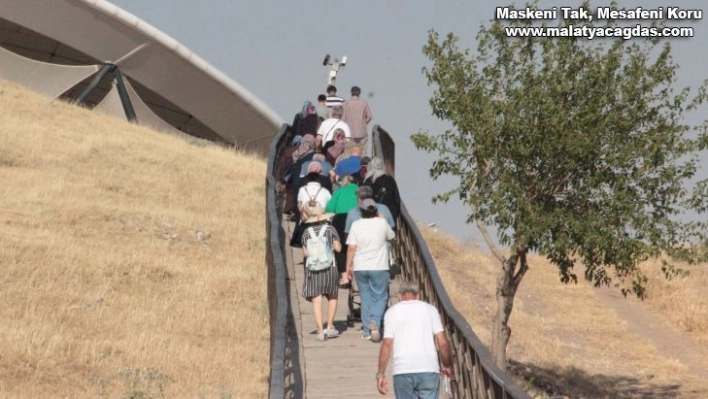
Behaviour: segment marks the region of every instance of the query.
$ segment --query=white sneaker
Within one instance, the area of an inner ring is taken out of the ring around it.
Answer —
[[[377,325],[375,321],[371,320],[369,324],[369,326],[371,337],[371,341],[374,342],[380,342],[381,340],[381,335]]]
[[[330,327],[329,329],[324,330],[326,337],[326,339],[329,339],[338,337],[340,335],[339,331],[335,329]]]
[[[318,332],[317,336],[317,340],[320,341],[326,341],[327,337],[325,330]]]

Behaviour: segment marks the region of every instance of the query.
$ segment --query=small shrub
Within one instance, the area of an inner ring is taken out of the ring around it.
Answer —
[[[135,368],[126,368],[122,370],[120,374],[124,377],[128,386],[128,393],[122,398],[127,399],[151,399],[164,398],[165,385],[168,381],[168,377],[155,368],[150,367],[145,369]]]

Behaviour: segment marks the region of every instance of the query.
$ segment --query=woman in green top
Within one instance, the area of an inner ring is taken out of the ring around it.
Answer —
[[[355,175],[345,175],[340,177],[339,187],[334,192],[331,198],[326,205],[326,212],[335,214],[332,220],[332,225],[341,237],[342,249],[339,253],[335,252],[335,259],[340,275],[339,285],[343,288],[348,288],[351,286],[346,274],[346,238],[344,233],[347,215],[350,210],[358,206],[358,199],[356,195],[359,183],[359,174]]]

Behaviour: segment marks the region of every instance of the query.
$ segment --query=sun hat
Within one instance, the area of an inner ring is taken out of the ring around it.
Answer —
[[[310,206],[306,202],[303,208],[303,214],[308,217],[303,220],[306,224],[318,222],[325,220],[329,220],[336,215],[333,213],[326,213],[325,210],[319,203],[314,206]]]

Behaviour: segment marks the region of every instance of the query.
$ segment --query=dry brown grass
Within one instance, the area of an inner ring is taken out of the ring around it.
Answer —
[[[15,398],[64,397],[162,397],[253,398],[266,396],[267,388],[269,342],[265,268],[264,189],[265,162],[263,158],[154,132],[101,114],[45,98],[5,82],[0,82],[0,315],[0,397]]]
[[[642,268],[643,273],[649,277],[648,292],[646,303],[661,313],[674,325],[704,344],[708,346],[708,295],[706,295],[706,287],[708,287],[708,265],[704,264],[693,265],[679,264],[681,268],[689,272],[689,276],[681,277],[675,277],[668,280],[664,278],[660,262],[656,261],[649,261],[644,264]]]
[[[529,259],[531,267],[519,289],[511,319],[512,335],[508,353],[511,360],[510,368],[516,375],[521,386],[541,397],[551,394],[579,398],[691,397],[708,398],[708,382],[687,371],[687,367],[676,359],[661,356],[651,339],[632,333],[626,322],[599,300],[597,291],[585,283],[566,285],[559,282],[557,269],[544,259],[532,255]],[[464,315],[484,344],[490,345],[492,320],[496,312],[495,291],[497,265],[486,248],[463,247],[449,236],[420,227],[434,257],[448,293],[459,311]],[[705,268],[700,273],[697,266],[691,278],[663,282],[651,273],[650,300],[641,306],[664,307],[663,313],[678,326],[689,326],[695,338],[705,343],[708,333],[704,323],[708,318],[705,299],[698,288],[708,284]]]

